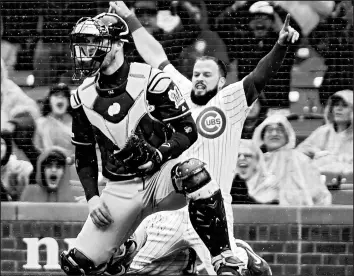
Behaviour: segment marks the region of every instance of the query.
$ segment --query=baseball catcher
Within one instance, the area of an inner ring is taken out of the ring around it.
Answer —
[[[190,199],[189,212],[194,227],[210,251],[215,269],[219,275],[238,275],[237,269],[241,262],[234,257],[230,249],[224,206],[219,187],[209,174],[203,163],[195,159],[186,160],[182,153],[196,141],[198,136],[195,123],[188,106],[179,89],[167,74],[146,64],[138,63],[129,64],[124,57],[124,52],[129,40],[129,33],[141,25],[134,25],[130,31],[126,20],[113,13],[103,13],[93,18],[82,18],[75,25],[71,34],[71,49],[76,71],[75,77],[86,77],[83,82],[71,97],[71,104],[73,108],[72,142],[75,146],[75,165],[87,199],[89,208],[89,215],[76,240],[75,247],[61,254],[61,268],[68,275],[117,275],[117,268],[111,260],[121,245],[131,235],[146,216],[156,211],[177,209],[186,205],[186,196]],[[97,188],[98,168],[96,146],[97,144],[102,162],[102,174],[109,180],[100,196]]]

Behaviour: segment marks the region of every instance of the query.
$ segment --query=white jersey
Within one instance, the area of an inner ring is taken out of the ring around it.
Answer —
[[[214,275],[215,272],[211,263],[211,259],[209,251],[201,240],[191,224],[188,211],[188,207],[183,208],[175,211],[162,211],[151,215],[144,219],[135,232],[133,238],[137,243],[138,252],[130,266],[128,274],[141,275],[182,275],[182,270],[186,268],[189,260],[188,248],[193,248],[197,254],[197,265],[199,262],[199,273],[206,275]]]
[[[230,193],[231,185],[234,175],[234,170],[237,159],[242,130],[244,122],[250,109],[247,104],[246,97],[243,85],[243,80],[229,85],[218,92],[216,96],[209,101],[205,106],[199,106],[194,104],[191,100],[192,83],[174,68],[170,63],[164,69],[165,72],[170,74],[170,76],[174,82],[180,89],[190,108],[198,130],[198,139],[184,154],[190,157],[198,158],[206,163],[213,178],[221,185],[223,193]]]
[[[163,71],[169,74],[171,78],[181,91],[187,102],[190,108],[198,130],[198,139],[188,150],[183,153],[185,156],[197,158],[207,164],[207,168],[210,173],[212,178],[216,180],[220,187],[224,199],[231,247],[235,254],[236,247],[233,242],[233,218],[231,189],[237,161],[242,129],[250,108],[248,107],[243,84],[243,80],[233,83],[219,91],[205,106],[199,106],[193,103],[191,99],[192,82],[178,72],[171,63],[165,67]]]

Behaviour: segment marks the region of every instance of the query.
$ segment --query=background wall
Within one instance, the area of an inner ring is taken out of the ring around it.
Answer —
[[[234,207],[235,225],[234,229],[236,237],[245,240],[268,261],[272,268],[274,275],[328,276],[353,275],[353,206],[341,206],[325,208],[298,208],[292,207],[284,208],[277,206],[253,206],[239,205]],[[64,240],[70,238],[75,238],[79,232],[87,215],[87,210],[84,204],[73,204],[59,203],[53,204],[1,203],[1,274],[10,276],[19,275],[65,275],[57,269],[45,269],[43,265],[58,264],[58,258],[55,252],[49,253],[51,260],[47,260],[47,248],[43,245],[39,246],[39,269],[25,269],[24,265],[32,263],[37,250],[32,250],[34,239],[53,238],[58,245],[58,251],[67,250],[68,244],[73,240]],[[51,243],[50,248],[55,248],[55,242],[49,239]],[[31,255],[26,252],[30,246]],[[29,237],[33,240],[22,240]]]

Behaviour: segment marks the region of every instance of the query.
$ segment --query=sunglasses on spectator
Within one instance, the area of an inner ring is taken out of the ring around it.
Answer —
[[[155,16],[157,15],[157,11],[156,9],[142,8],[136,8],[135,11],[135,13],[137,17],[145,15],[151,16]]]

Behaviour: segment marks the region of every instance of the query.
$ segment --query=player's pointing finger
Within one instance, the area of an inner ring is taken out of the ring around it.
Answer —
[[[290,19],[291,15],[290,17],[290,13],[288,13],[285,20],[283,27],[284,30],[285,28],[285,30],[289,27]]]

